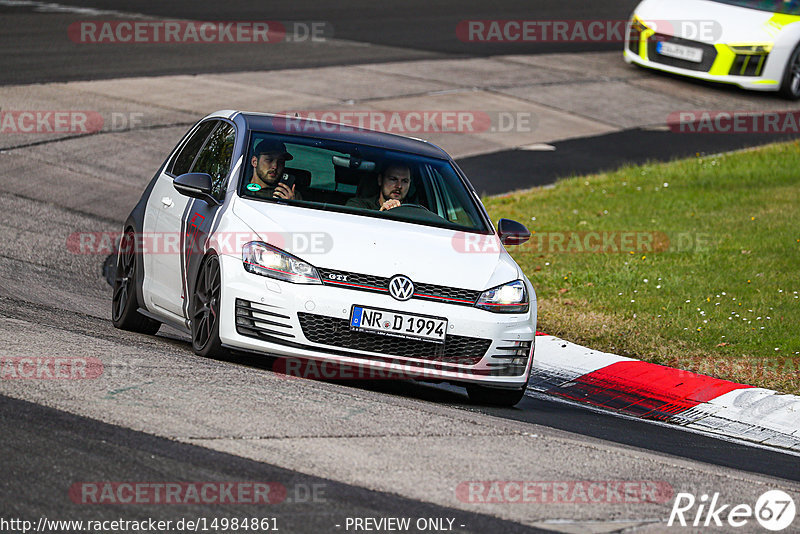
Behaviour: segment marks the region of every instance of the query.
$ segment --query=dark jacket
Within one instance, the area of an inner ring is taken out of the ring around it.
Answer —
[[[349,207],[353,207],[365,209],[376,210],[380,210],[381,206],[379,202],[379,193],[371,197],[354,197],[348,200],[345,205]]]

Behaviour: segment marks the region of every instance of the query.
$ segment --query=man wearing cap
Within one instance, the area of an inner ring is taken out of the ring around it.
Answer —
[[[280,141],[269,139],[262,139],[255,147],[251,161],[252,166],[254,170],[252,180],[248,187],[255,195],[264,198],[277,198],[302,200],[299,192],[295,192],[295,184],[290,188],[280,180],[284,173],[285,161],[292,160],[293,156],[287,152],[285,145]],[[255,183],[259,188],[251,187]]]

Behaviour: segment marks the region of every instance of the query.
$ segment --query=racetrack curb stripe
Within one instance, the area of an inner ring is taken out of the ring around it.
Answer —
[[[593,350],[537,331],[536,350],[529,388],[535,391],[641,418],[666,422],[752,442],[800,451],[800,397],[719,379],[712,377]]]
[[[662,366],[638,361],[624,361],[615,363],[582,376],[570,382],[549,389],[545,392],[647,419],[667,421],[673,416],[735,389],[752,387]]]

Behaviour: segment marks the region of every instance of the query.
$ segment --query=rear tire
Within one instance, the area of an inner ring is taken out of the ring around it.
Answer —
[[[139,305],[136,291],[137,281],[136,256],[136,239],[133,230],[128,229],[122,238],[117,256],[113,287],[112,308],[112,324],[119,329],[152,335],[159,330],[161,323],[144,316],[138,312]]]
[[[780,89],[780,94],[785,98],[792,100],[796,100],[800,99],[800,43],[795,48],[790,57],[786,67]]]
[[[195,354],[204,357],[218,357],[224,355],[219,333],[219,320],[221,285],[221,271],[218,257],[212,254],[207,257],[200,269],[191,304],[191,328],[192,346]]]
[[[512,407],[519,403],[524,396],[527,386],[517,390],[495,388],[477,385],[467,385],[466,387],[470,400],[475,403],[483,405],[496,406]]]

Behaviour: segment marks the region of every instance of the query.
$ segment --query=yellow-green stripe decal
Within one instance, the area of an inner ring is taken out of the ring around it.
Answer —
[[[775,13],[765,24],[778,30],[781,30],[784,26],[800,21],[800,16],[795,15],[781,14]]]
[[[654,35],[655,35],[655,31],[649,28],[648,28],[640,33],[640,45],[639,56],[646,60],[649,60],[649,56],[647,44],[649,39]]]
[[[736,55],[729,47],[723,44],[716,44],[715,47],[717,51],[717,55],[713,64],[708,73],[712,75],[724,76],[729,74],[731,68],[735,59]]]

